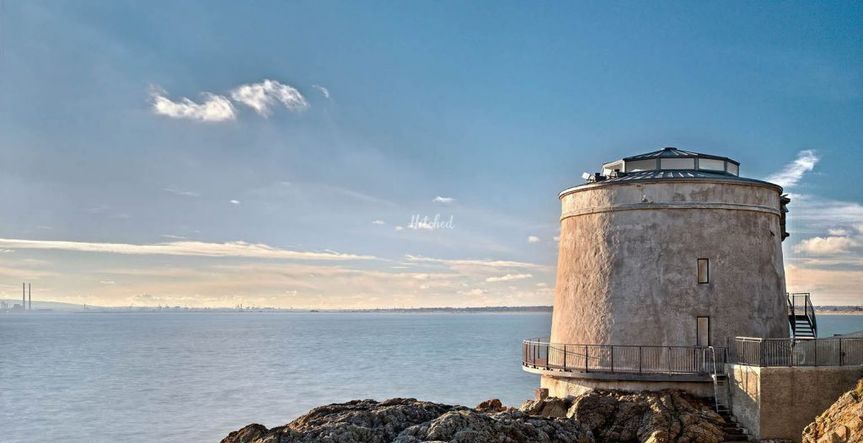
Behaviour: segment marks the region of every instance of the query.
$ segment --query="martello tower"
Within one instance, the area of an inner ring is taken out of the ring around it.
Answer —
[[[779,185],[740,176],[740,163],[730,158],[668,148],[603,164],[600,172],[584,175],[586,183],[561,191],[561,228],[556,288],[550,337],[528,339],[522,342],[522,368],[540,377],[539,399],[546,395],[562,398],[599,388],[629,391],[680,389],[712,399],[718,414],[733,414],[755,439],[798,439],[802,431],[834,398],[857,383],[863,363],[863,338],[848,335],[818,339],[815,310],[808,293],[786,294],[782,252],[788,201]]]
[[[556,288],[550,338],[525,340],[523,350],[523,369],[542,375],[541,383],[552,395],[561,397],[594,388],[646,389],[681,388],[706,396],[712,389],[710,373],[718,373],[738,337],[789,338],[789,318],[799,335],[807,331],[814,336],[814,317],[791,315],[786,293],[782,251],[787,200],[778,184],[740,177],[740,163],[730,158],[668,148],[602,164],[601,172],[585,174],[585,183],[560,192],[562,211]]]
[[[551,342],[572,343],[722,346],[734,336],[788,337],[788,329],[782,250],[786,201],[778,184],[739,177],[740,164],[733,159],[668,148],[603,164],[601,173],[589,175],[586,183],[563,191],[560,195],[562,207],[560,243]]]

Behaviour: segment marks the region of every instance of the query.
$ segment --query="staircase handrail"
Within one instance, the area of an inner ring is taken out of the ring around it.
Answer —
[[[791,334],[792,338],[796,337],[797,333],[796,328],[796,321],[793,320],[796,319],[795,307],[795,303],[793,299],[793,295],[789,293],[786,293],[787,304],[789,312],[790,325],[791,329]]]
[[[806,314],[807,318],[809,321],[812,328],[814,334],[817,336],[817,328],[816,317],[814,307],[811,302],[810,294],[805,294]]]
[[[712,345],[707,347],[707,350],[710,351],[711,355],[712,366],[713,370],[712,375],[717,375],[716,360],[716,354],[714,346],[713,347]]]

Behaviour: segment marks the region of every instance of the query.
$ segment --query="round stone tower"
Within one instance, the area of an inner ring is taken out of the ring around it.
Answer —
[[[736,336],[789,337],[781,243],[785,234],[785,202],[780,185],[739,177],[739,163],[732,159],[669,148],[604,164],[601,172],[585,176],[588,182],[561,192],[562,213],[557,277],[550,342],[560,343],[614,345],[723,346]]]

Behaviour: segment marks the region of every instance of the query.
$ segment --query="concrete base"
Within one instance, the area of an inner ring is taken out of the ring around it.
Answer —
[[[646,391],[658,391],[666,389],[681,389],[699,397],[713,397],[713,385],[711,381],[679,381],[657,380],[613,380],[590,378],[563,377],[544,374],[541,378],[541,387],[548,389],[549,395],[553,397],[564,398],[568,396],[576,396],[597,389],[609,389],[633,392]]]
[[[756,439],[788,439],[800,442],[803,429],[832,404],[842,394],[854,387],[863,374],[863,367],[858,366],[794,367],[755,367],[742,365],[728,364],[725,369],[729,377],[732,412],[740,424],[745,427]]]

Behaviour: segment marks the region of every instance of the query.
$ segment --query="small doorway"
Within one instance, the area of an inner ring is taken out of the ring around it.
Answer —
[[[705,347],[710,346],[710,318],[706,316],[698,316],[697,319],[697,335],[696,333],[697,346],[701,346]]]

